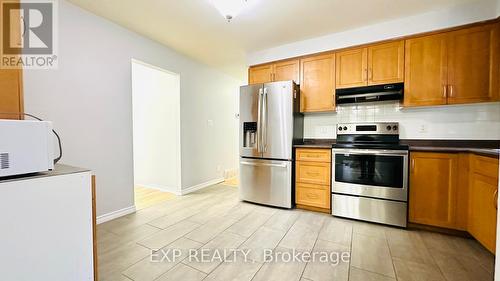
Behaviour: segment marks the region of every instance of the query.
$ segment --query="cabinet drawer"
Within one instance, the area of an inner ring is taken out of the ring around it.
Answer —
[[[297,161],[302,161],[321,162],[325,162],[330,163],[331,161],[331,150],[329,149],[297,149],[296,152],[296,157]]]
[[[494,179],[498,179],[499,160],[495,158],[476,155],[472,155],[472,168],[474,172]]]
[[[320,186],[305,184],[296,184],[296,203],[302,205],[321,208],[328,209],[330,208],[330,193],[329,186]]]
[[[296,161],[296,181],[300,183],[307,183],[323,185],[330,185],[330,163],[318,162],[306,162]]]

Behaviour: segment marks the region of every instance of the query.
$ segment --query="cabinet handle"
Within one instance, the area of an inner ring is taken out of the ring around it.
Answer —
[[[308,175],[313,176],[317,176],[321,174],[318,172],[307,172]]]
[[[335,106],[335,92],[332,96],[332,106]]]
[[[447,85],[443,85],[443,98],[447,98]]]
[[[493,204],[496,210],[497,209],[498,211],[498,188],[497,188],[494,193],[493,200]]]
[[[454,93],[453,89],[453,85],[449,85],[449,97],[453,97]]]
[[[415,159],[412,159],[411,162],[411,173],[413,173],[413,171],[415,168]]]

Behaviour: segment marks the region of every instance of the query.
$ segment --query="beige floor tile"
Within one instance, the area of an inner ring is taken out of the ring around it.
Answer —
[[[241,219],[247,215],[252,211],[254,210],[256,205],[244,202],[239,202],[238,204],[229,210],[225,216],[225,217],[237,220]]]
[[[387,237],[385,235],[386,230],[392,229],[390,227],[384,226],[378,224],[366,222],[354,221],[353,224],[353,232],[355,233],[362,234],[366,236],[371,236],[376,237],[383,238]]]
[[[147,257],[141,260],[123,272],[124,275],[134,280],[146,281],[150,281],[154,280],[172,268],[183,260],[188,255],[190,250],[195,250],[202,246],[202,244],[185,238],[180,238],[162,249],[155,254]]]
[[[298,218],[300,214],[299,212],[291,210],[278,210],[265,224],[264,226],[275,229],[283,231],[288,231]]]
[[[408,261],[400,259],[393,258],[393,263],[395,268],[397,279],[399,281],[446,281],[440,270],[438,266]]]
[[[351,222],[343,219],[333,218],[329,219],[326,219],[322,229],[319,234],[318,239],[340,244],[350,247],[352,238],[353,227]]]
[[[489,281],[493,280],[493,275],[480,265],[475,257],[453,254],[447,253],[434,250],[430,250],[432,255],[439,267],[441,271],[447,280],[460,281]]]
[[[312,261],[308,262],[302,277],[316,281],[330,280],[343,281],[347,281],[349,273],[350,247],[340,244],[338,244],[323,240],[317,240],[312,253],[318,253],[318,258]],[[329,255],[333,260],[330,259],[326,261],[322,259],[319,259],[319,255],[324,253]],[[342,260],[342,255],[344,255],[344,260]]]
[[[98,257],[98,268],[99,276],[103,279],[110,279],[113,277],[120,276],[122,271],[144,258],[150,255],[151,251],[148,249],[134,243],[128,243],[130,244],[123,245]]]
[[[201,226],[196,223],[188,221],[182,221],[163,230],[153,235],[138,242],[138,244],[142,245],[150,249],[155,250],[162,248],[183,236],[197,228]]]
[[[240,246],[240,249],[250,250],[249,253],[249,258],[255,261],[264,262],[264,251],[267,249],[274,249],[282,239],[286,233],[285,231],[274,229],[264,226],[262,226]]]
[[[208,275],[205,280],[223,281],[227,280],[240,281],[246,281],[251,280],[262,265],[262,264],[249,260],[245,260],[243,254],[236,254],[236,258],[233,255],[229,258],[234,260],[230,261],[227,261],[223,263]]]
[[[311,251],[317,238],[317,237],[325,219],[325,216],[308,213],[302,213],[297,220],[279,244],[279,247],[282,247],[290,249],[295,249],[305,251]]]
[[[234,206],[238,204],[238,200],[225,200],[221,202],[220,202],[209,208],[190,217],[189,220],[195,222],[202,224],[204,224],[213,219],[217,217],[221,217],[228,213],[228,211],[232,209]]]
[[[386,232],[387,239],[391,253],[391,257],[396,257],[404,260],[411,261],[419,263],[423,263],[431,265],[435,265],[435,262],[430,253],[426,247],[418,231],[411,231],[400,229],[393,228],[387,231]]]
[[[495,255],[494,255],[485,248],[478,242],[475,240],[471,239],[467,239],[468,251],[465,251],[472,253],[472,255],[479,261],[477,262],[490,273],[493,274],[495,265]]]
[[[381,274],[390,277],[395,278],[395,274],[389,249],[386,239],[373,236],[368,236],[356,233],[353,234],[351,265],[357,268]]]
[[[200,212],[201,212],[201,210],[197,208],[184,208],[186,209],[179,210],[151,221],[148,224],[155,227],[159,228],[164,229],[181,221],[185,220],[190,217]]]
[[[371,272],[363,270],[353,267],[352,266],[350,270],[349,281],[396,281],[396,279],[395,278],[391,278],[386,276]]]
[[[237,222],[236,220],[230,218],[224,217],[219,218],[215,218],[211,220],[205,224],[194,230],[185,236],[186,237],[192,240],[197,241],[204,244],[210,241],[216,236],[225,230],[233,224]]]
[[[294,261],[289,259],[293,254],[293,250],[288,249],[284,248],[277,248],[273,251],[280,253],[289,253],[289,255],[283,256],[280,254],[279,257],[284,257],[273,261],[266,261],[260,269],[252,280],[253,281],[262,281],[266,280],[281,281],[281,280],[285,281],[300,280],[301,277],[307,262],[303,261]]]
[[[272,216],[272,213],[261,212],[254,210],[245,217],[229,227],[226,231],[240,235],[244,237],[249,237],[261,226]]]
[[[191,257],[186,259],[182,262],[187,265],[205,273],[209,273],[215,269],[218,265],[222,263],[224,258],[228,257],[230,255],[244,242],[246,238],[232,233],[227,232],[223,232],[217,236],[212,240],[206,244],[201,247],[197,252],[189,256]],[[204,256],[210,257],[214,257],[214,259],[208,257],[206,262]]]
[[[207,275],[204,273],[190,267],[181,263],[176,265],[176,266],[156,280],[157,281],[180,281],[178,280],[187,281],[200,281],[204,279]]]

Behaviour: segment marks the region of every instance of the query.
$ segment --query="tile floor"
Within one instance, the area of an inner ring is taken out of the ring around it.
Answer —
[[[216,185],[188,195],[170,200],[98,226],[99,280],[133,280],[137,281],[160,280],[291,280],[310,281],[333,280],[377,281],[390,280],[418,281],[439,280],[493,280],[494,256],[473,240],[423,231],[407,230],[336,218],[329,215],[299,210],[285,210],[260,206],[239,201],[237,191],[234,187]],[[285,254],[293,255],[293,249],[300,254],[327,253],[331,259],[295,260],[286,263]],[[264,260],[265,249],[273,249],[273,254],[282,254],[280,259],[271,262]],[[350,255],[344,262],[339,262],[334,253]],[[200,258],[205,255],[216,259],[205,262]]]

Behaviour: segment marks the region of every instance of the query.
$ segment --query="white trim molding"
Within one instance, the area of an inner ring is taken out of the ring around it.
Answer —
[[[136,212],[136,207],[134,206],[136,205],[132,206],[115,211],[102,215],[97,217],[97,224],[100,224],[117,218]]]
[[[183,189],[181,189],[181,195],[185,195],[196,191],[207,187],[213,185],[218,184],[222,182],[224,182],[224,178],[216,178],[218,179],[211,180],[200,184]]]

